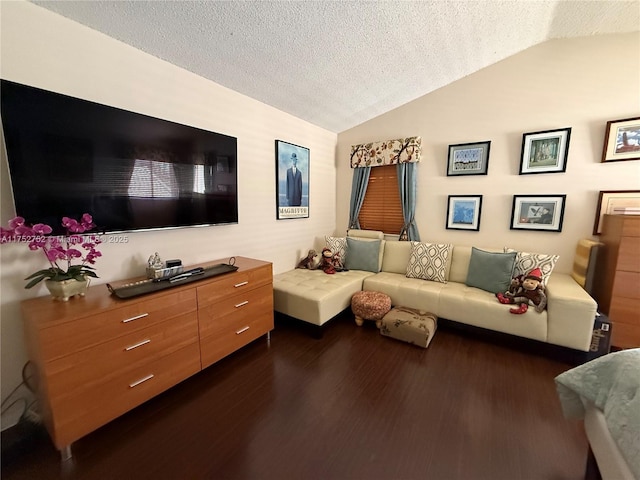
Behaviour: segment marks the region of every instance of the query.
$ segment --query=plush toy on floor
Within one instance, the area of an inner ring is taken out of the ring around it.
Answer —
[[[321,261],[318,257],[318,253],[312,249],[308,251],[308,255],[299,262],[296,268],[307,269],[317,269],[320,265]]]
[[[521,281],[516,278],[513,279],[510,289],[505,293],[497,293],[496,296],[500,303],[520,305],[516,308],[511,308],[509,311],[514,314],[524,314],[528,309],[529,305],[533,305],[538,313],[542,312],[546,306],[547,299],[542,282],[542,273],[540,269],[536,268],[528,273]]]

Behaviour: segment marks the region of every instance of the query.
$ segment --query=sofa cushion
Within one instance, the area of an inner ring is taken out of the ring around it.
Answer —
[[[541,341],[547,341],[548,329],[550,325],[548,321],[549,315],[547,309],[540,313],[531,308],[524,314],[520,315],[510,314],[509,309],[513,305],[505,305],[498,302],[494,295],[481,289],[471,288],[460,283],[450,281],[444,285],[439,294],[438,308],[436,312],[439,317],[474,326]],[[426,308],[427,305],[410,305],[415,308]]]
[[[349,270],[362,270],[376,273],[380,271],[380,256],[381,240],[357,240],[353,238],[347,237],[347,246],[345,263],[345,267]]]
[[[435,281],[442,283],[446,283],[448,278],[448,268],[450,265],[451,253],[453,246],[450,244],[438,244],[418,242],[411,242],[412,246],[410,255],[406,270],[406,277]]]
[[[382,271],[386,272],[395,273],[406,275],[407,267],[409,261],[409,257],[411,253],[412,246],[411,242],[394,240],[395,241],[386,241],[384,248],[384,252],[382,266]]]
[[[588,239],[581,239],[578,243],[576,248],[573,265],[571,273],[571,277],[590,294],[593,290],[593,285],[595,274],[596,261],[599,250],[603,245],[602,243]]]
[[[559,258],[559,255],[552,255],[536,253],[521,252],[511,248],[505,247],[504,252],[517,252],[512,277],[521,275],[527,275],[532,270],[538,268],[542,271],[542,285],[546,284],[548,279],[551,274],[554,267]]]
[[[404,273],[396,273],[380,272],[380,273],[366,277],[363,282],[363,289],[376,291],[385,293],[391,297],[392,305],[398,305],[427,310],[434,313],[438,311],[439,298],[441,291],[452,282],[446,284],[438,282],[426,281],[419,279],[407,278]]]
[[[358,271],[339,272],[331,275],[326,274],[321,270],[295,269],[273,276],[274,310],[298,319],[317,325],[322,325],[339,313],[350,306],[352,295],[362,290],[363,280],[369,276],[375,276],[372,272]]]
[[[381,231],[371,230],[351,229],[347,231],[347,237],[354,237],[360,239],[377,239],[381,240],[384,239],[384,233]]]
[[[489,252],[472,247],[472,251],[467,276],[466,285],[478,288],[493,293],[505,292],[509,289],[516,256],[517,252],[501,253]]]

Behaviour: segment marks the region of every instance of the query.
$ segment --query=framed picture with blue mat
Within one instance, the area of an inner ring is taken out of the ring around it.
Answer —
[[[479,231],[480,225],[480,220],[482,204],[482,195],[449,195],[447,212],[446,229]]]

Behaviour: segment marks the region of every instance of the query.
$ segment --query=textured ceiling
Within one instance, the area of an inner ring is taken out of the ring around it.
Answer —
[[[571,1],[567,0],[517,1],[329,1],[36,1],[32,2],[222,85],[334,132],[341,132],[532,46],[551,39],[636,31],[640,30],[640,1]]]

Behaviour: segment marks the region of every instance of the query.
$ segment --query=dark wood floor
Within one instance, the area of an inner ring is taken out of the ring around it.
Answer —
[[[62,465],[58,453],[47,439],[3,468],[2,479],[299,479],[478,479],[575,480],[583,478],[588,446],[581,425],[562,418],[553,378],[571,365],[442,328],[426,350],[380,336],[372,322],[359,329],[345,314],[328,326],[321,340],[312,339],[298,324],[277,323],[269,348],[263,338],[73,444],[74,461]]]

